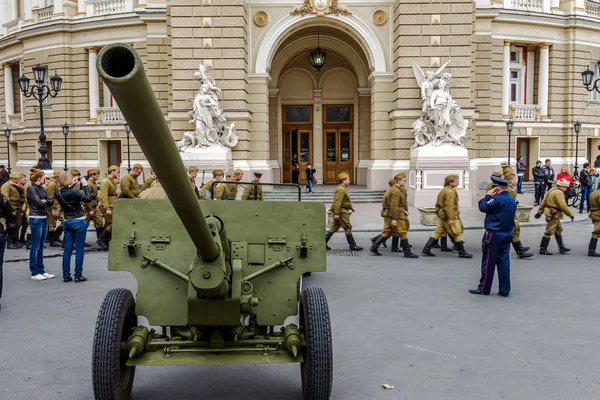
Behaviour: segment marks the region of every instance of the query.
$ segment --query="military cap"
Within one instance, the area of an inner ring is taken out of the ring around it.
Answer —
[[[218,169],[212,172],[214,177],[219,176],[219,175],[222,176],[224,175],[224,172],[222,170],[218,170]]]
[[[557,186],[562,187],[568,187],[570,186],[570,182],[568,180],[564,179],[559,179],[561,180],[557,180]]]
[[[112,172],[113,171],[117,171],[120,169],[117,166],[113,165],[111,165],[108,169],[108,173]]]
[[[88,175],[96,174],[100,174],[100,173],[99,169],[93,168],[91,169],[90,169],[88,173],[90,174]]]
[[[135,163],[137,164],[134,164],[133,168],[136,169],[138,169],[143,170],[143,166],[141,164]]]
[[[515,178],[516,176],[517,175],[513,172],[509,172],[504,174],[504,179],[510,180]]]
[[[261,172],[256,171],[252,173],[254,174],[254,175],[258,177],[260,177],[264,174]]]
[[[398,174],[397,173],[394,177],[394,180],[397,181],[403,179],[405,179],[407,177],[407,173],[406,172],[402,172]]]
[[[21,177],[19,173],[15,172],[11,172],[9,175],[9,179],[20,179]]]
[[[198,168],[195,166],[191,166],[188,168],[188,172],[198,172]]]
[[[350,177],[349,174],[345,173],[340,173],[337,178],[338,181],[341,181]]]
[[[491,177],[492,182],[499,185],[508,185],[510,182],[507,180],[497,176],[493,175]]]
[[[394,180],[393,178],[389,180],[388,183],[390,187],[394,185],[396,181],[395,182],[395,178]]]
[[[458,176],[456,175],[448,175],[445,179],[444,183],[445,183],[446,186],[450,184],[452,182],[458,179]]]
[[[244,173],[241,169],[235,169],[234,172],[234,174],[241,175],[245,174]]]
[[[26,178],[26,175],[22,173],[19,173],[19,178]]]
[[[231,178],[235,177],[234,176],[234,172],[230,172],[232,171],[226,173],[226,177]]]
[[[505,167],[509,166],[509,165],[508,161],[502,161],[500,165],[502,166],[500,167]]]
[[[53,171],[53,176],[54,178],[58,178],[61,174],[61,172],[59,171],[55,171],[54,173]]]
[[[71,175],[76,176],[80,176],[81,174],[79,170],[75,169],[71,169],[70,171]]]

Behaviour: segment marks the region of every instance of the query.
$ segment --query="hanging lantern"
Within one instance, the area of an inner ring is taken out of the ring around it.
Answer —
[[[314,68],[318,70],[318,71],[322,69],[325,64],[326,57],[326,53],[322,51],[319,45],[319,27],[318,29],[318,44],[317,49],[313,52],[311,52],[311,62]]]

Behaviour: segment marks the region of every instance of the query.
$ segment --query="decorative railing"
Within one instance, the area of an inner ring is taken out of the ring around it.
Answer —
[[[23,17],[21,17],[3,24],[3,27],[6,35],[11,34],[17,31],[19,28],[23,20]]]
[[[87,13],[87,14],[96,16],[101,15],[106,15],[120,13],[133,10],[133,4],[131,0],[87,0],[85,4],[89,7]]]
[[[526,104],[528,105],[511,105],[511,116],[514,120],[523,121],[534,121],[539,120],[539,109],[538,105],[532,105]]]
[[[99,121],[103,124],[121,124],[125,122],[121,110],[117,107],[104,107],[96,109],[100,115]]]
[[[585,8],[586,12],[589,16],[598,17],[600,16],[600,1],[596,0],[586,0],[585,3]]]
[[[50,5],[50,6],[38,9],[34,9],[33,12],[34,21],[37,22],[42,22],[50,20],[54,14],[54,5]]]
[[[550,12],[550,0],[503,0],[504,8],[514,9],[519,10],[539,12]]]

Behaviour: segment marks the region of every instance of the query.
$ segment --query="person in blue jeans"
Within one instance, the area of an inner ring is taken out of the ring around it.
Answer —
[[[518,177],[517,186],[517,194],[523,194],[522,189],[522,184],[524,179],[524,175],[526,170],[524,163],[524,159],[523,156],[519,156],[517,162],[516,169],[517,167],[517,179]]]
[[[43,171],[35,168],[30,168],[30,178],[32,185],[27,188],[26,194],[26,198],[29,209],[29,216],[28,220],[31,232],[31,244],[29,262],[30,271],[32,280],[41,281],[54,278],[54,275],[45,272],[44,259],[44,244],[46,240],[48,228],[47,210],[52,206],[53,200],[48,194],[43,185],[45,182],[45,175]]]
[[[306,169],[305,170],[307,182],[306,188],[308,193],[312,193],[312,189],[314,185],[314,181],[313,181],[316,171],[311,164],[308,164]]]
[[[583,213],[584,203],[588,204],[587,205],[587,212],[590,212],[590,197],[592,190],[592,184],[593,178],[590,172],[590,163],[584,163],[582,172],[580,172],[579,179],[581,190],[581,199],[579,213]]]
[[[67,171],[63,171],[58,179],[60,188],[55,195],[57,201],[64,213],[64,250],[62,262],[63,276],[63,282],[83,282],[88,279],[82,275],[83,269],[84,251],[87,229],[86,217],[82,208],[81,202],[88,203],[92,200],[89,188],[86,179],[78,176],[74,177]],[[71,277],[71,266],[70,264],[73,247],[75,247],[75,266],[74,277]]]

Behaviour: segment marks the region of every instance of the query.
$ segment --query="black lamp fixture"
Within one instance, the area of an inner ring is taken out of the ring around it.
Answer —
[[[579,134],[581,130],[582,124],[578,121],[576,121],[573,126],[574,126],[574,130],[576,134],[576,142],[575,159],[575,163],[574,168],[573,177],[578,177],[578,164],[577,160],[578,154],[578,150]]]
[[[11,130],[10,127],[6,126],[4,130],[4,133],[6,137],[7,148],[8,160],[8,167],[7,169],[10,175],[11,172],[10,151],[10,144],[9,142],[11,134]]]
[[[65,121],[65,123],[62,127],[62,132],[64,136],[64,171],[66,171],[68,170],[67,163],[67,137],[69,133],[69,127],[67,123]]]
[[[511,135],[514,125],[514,123],[511,118],[506,123],[506,127],[508,134],[509,138],[508,143],[508,156],[507,158],[508,164],[510,167],[510,163],[511,145]]]
[[[319,27],[317,27],[318,30],[317,35],[317,39],[318,43],[317,48],[314,52],[311,52],[311,60],[313,67],[319,71],[322,69],[325,63],[326,57],[326,53],[321,50],[319,44]]]
[[[600,78],[594,80],[595,73],[588,67],[585,71],[581,73],[584,87],[590,92],[594,90],[600,93]],[[598,67],[598,71],[600,71],[600,61],[597,62]]]
[[[131,130],[127,122],[125,122],[124,125],[124,129],[126,133],[127,141],[127,152],[128,164],[127,171],[129,172],[131,171],[130,158],[130,134]]]
[[[40,146],[39,151],[41,155],[38,161],[37,168],[43,170],[49,170],[53,168],[50,161],[46,156],[47,152],[46,141],[46,136],[44,130],[43,107],[43,101],[49,97],[56,97],[62,86],[62,78],[57,75],[56,70],[54,75],[50,80],[50,86],[44,84],[47,76],[47,67],[38,64],[32,67],[35,82],[34,86],[30,87],[30,79],[23,74],[18,80],[20,89],[26,98],[33,97],[38,100],[40,113],[40,136],[39,134]]]

